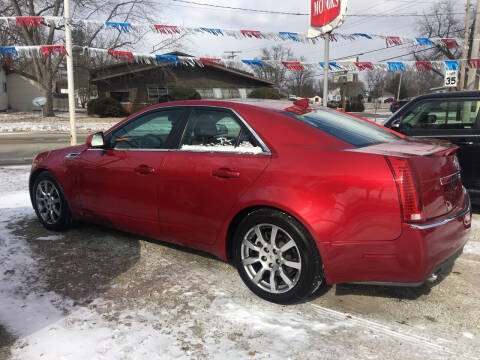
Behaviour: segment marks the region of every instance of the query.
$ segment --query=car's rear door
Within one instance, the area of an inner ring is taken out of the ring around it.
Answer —
[[[400,131],[408,136],[421,137],[428,137],[448,140],[458,145],[459,149],[457,153],[462,170],[463,183],[467,189],[475,191],[480,190],[480,139],[480,118],[479,114],[480,104],[480,99],[476,98],[446,98],[442,99],[425,99],[409,109],[402,117],[400,123]]]
[[[245,121],[228,109],[207,107],[193,107],[190,112],[187,124],[176,151],[170,151],[162,168],[162,175],[159,181],[159,215],[162,239],[196,247],[214,243],[229,211],[250,186],[254,183],[269,163],[270,153],[263,143],[246,125]]]
[[[105,138],[105,149],[90,149],[79,155],[78,188],[78,200],[85,216],[114,227],[151,236],[157,236],[159,232],[158,213],[158,180],[161,176],[161,167],[175,137],[175,132],[182,127],[184,109],[174,108],[175,109],[150,111],[133,119],[112,131]]]

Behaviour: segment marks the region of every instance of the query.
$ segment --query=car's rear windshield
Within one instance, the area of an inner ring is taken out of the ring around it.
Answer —
[[[284,114],[299,120],[356,147],[362,147],[389,142],[399,139],[398,136],[387,130],[363,120],[332,110],[316,110],[303,115],[299,115],[285,111]]]

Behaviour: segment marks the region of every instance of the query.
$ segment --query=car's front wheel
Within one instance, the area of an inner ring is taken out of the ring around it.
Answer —
[[[53,175],[48,172],[43,172],[35,179],[32,194],[33,205],[37,216],[44,227],[48,229],[57,231],[65,229],[69,225],[71,224],[71,217],[69,208],[61,187]]]
[[[298,302],[311,294],[324,282],[320,257],[317,249],[309,233],[298,221],[288,214],[272,209],[261,209],[253,212],[246,216],[240,224],[235,236],[235,264],[242,279],[249,288],[256,294],[266,300],[281,304],[289,304]]]

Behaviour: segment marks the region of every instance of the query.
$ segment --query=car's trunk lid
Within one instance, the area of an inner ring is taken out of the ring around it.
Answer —
[[[387,157],[406,158],[413,172],[419,199],[420,199],[425,220],[427,220],[444,215],[456,209],[464,203],[464,194],[460,174],[460,168],[456,154],[457,146],[445,141],[406,138],[387,143],[379,144],[353,150],[354,151],[383,155]]]

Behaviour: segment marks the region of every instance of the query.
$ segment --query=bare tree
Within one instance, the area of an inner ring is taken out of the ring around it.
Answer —
[[[293,92],[296,96],[303,97],[311,97],[316,95],[314,84],[314,71],[306,67],[303,71],[292,71],[287,75],[286,82],[288,89]],[[305,58],[301,57],[299,61],[305,61]]]
[[[102,19],[102,21],[118,21],[123,22],[134,21],[145,22],[150,19],[150,14],[158,13],[156,9],[155,0],[108,0],[100,2],[93,0],[73,0],[72,18],[91,19]],[[82,42],[73,45],[88,46],[96,46],[100,43],[110,48],[128,47],[140,41],[145,35],[147,30],[124,33],[114,30],[104,31],[104,25],[92,25],[88,29],[82,24],[76,24],[77,32],[82,32]],[[28,66],[25,66],[23,70],[30,73],[43,88],[47,102],[43,109],[44,116],[53,116],[53,101],[54,83],[58,73],[62,66],[63,56],[49,57],[40,58],[36,57],[29,60]],[[46,16],[63,17],[63,0],[0,0],[1,16]],[[32,46],[64,44],[64,26],[56,26],[51,22],[39,28],[35,27],[29,28],[23,27],[9,35],[5,42]]]
[[[418,30],[421,36],[429,38],[457,38],[464,30],[464,21],[455,14],[455,1],[451,0],[443,0],[433,5],[426,11],[429,15],[425,15],[422,19],[419,24]],[[448,59],[452,60],[457,59],[461,56],[462,47],[448,47],[440,43],[436,43],[427,51],[421,47],[415,50],[414,57],[416,61],[426,61]],[[440,76],[444,76],[434,68],[433,72]]]
[[[282,87],[286,86],[288,70],[283,65],[279,64],[272,65],[266,64],[262,67],[255,67],[254,72],[256,76],[273,82],[277,84],[278,86]],[[265,48],[261,49],[261,53],[260,60],[266,60],[285,61],[292,60],[294,57],[293,53],[291,49],[287,48],[280,44],[281,45],[275,45],[269,48]]]

